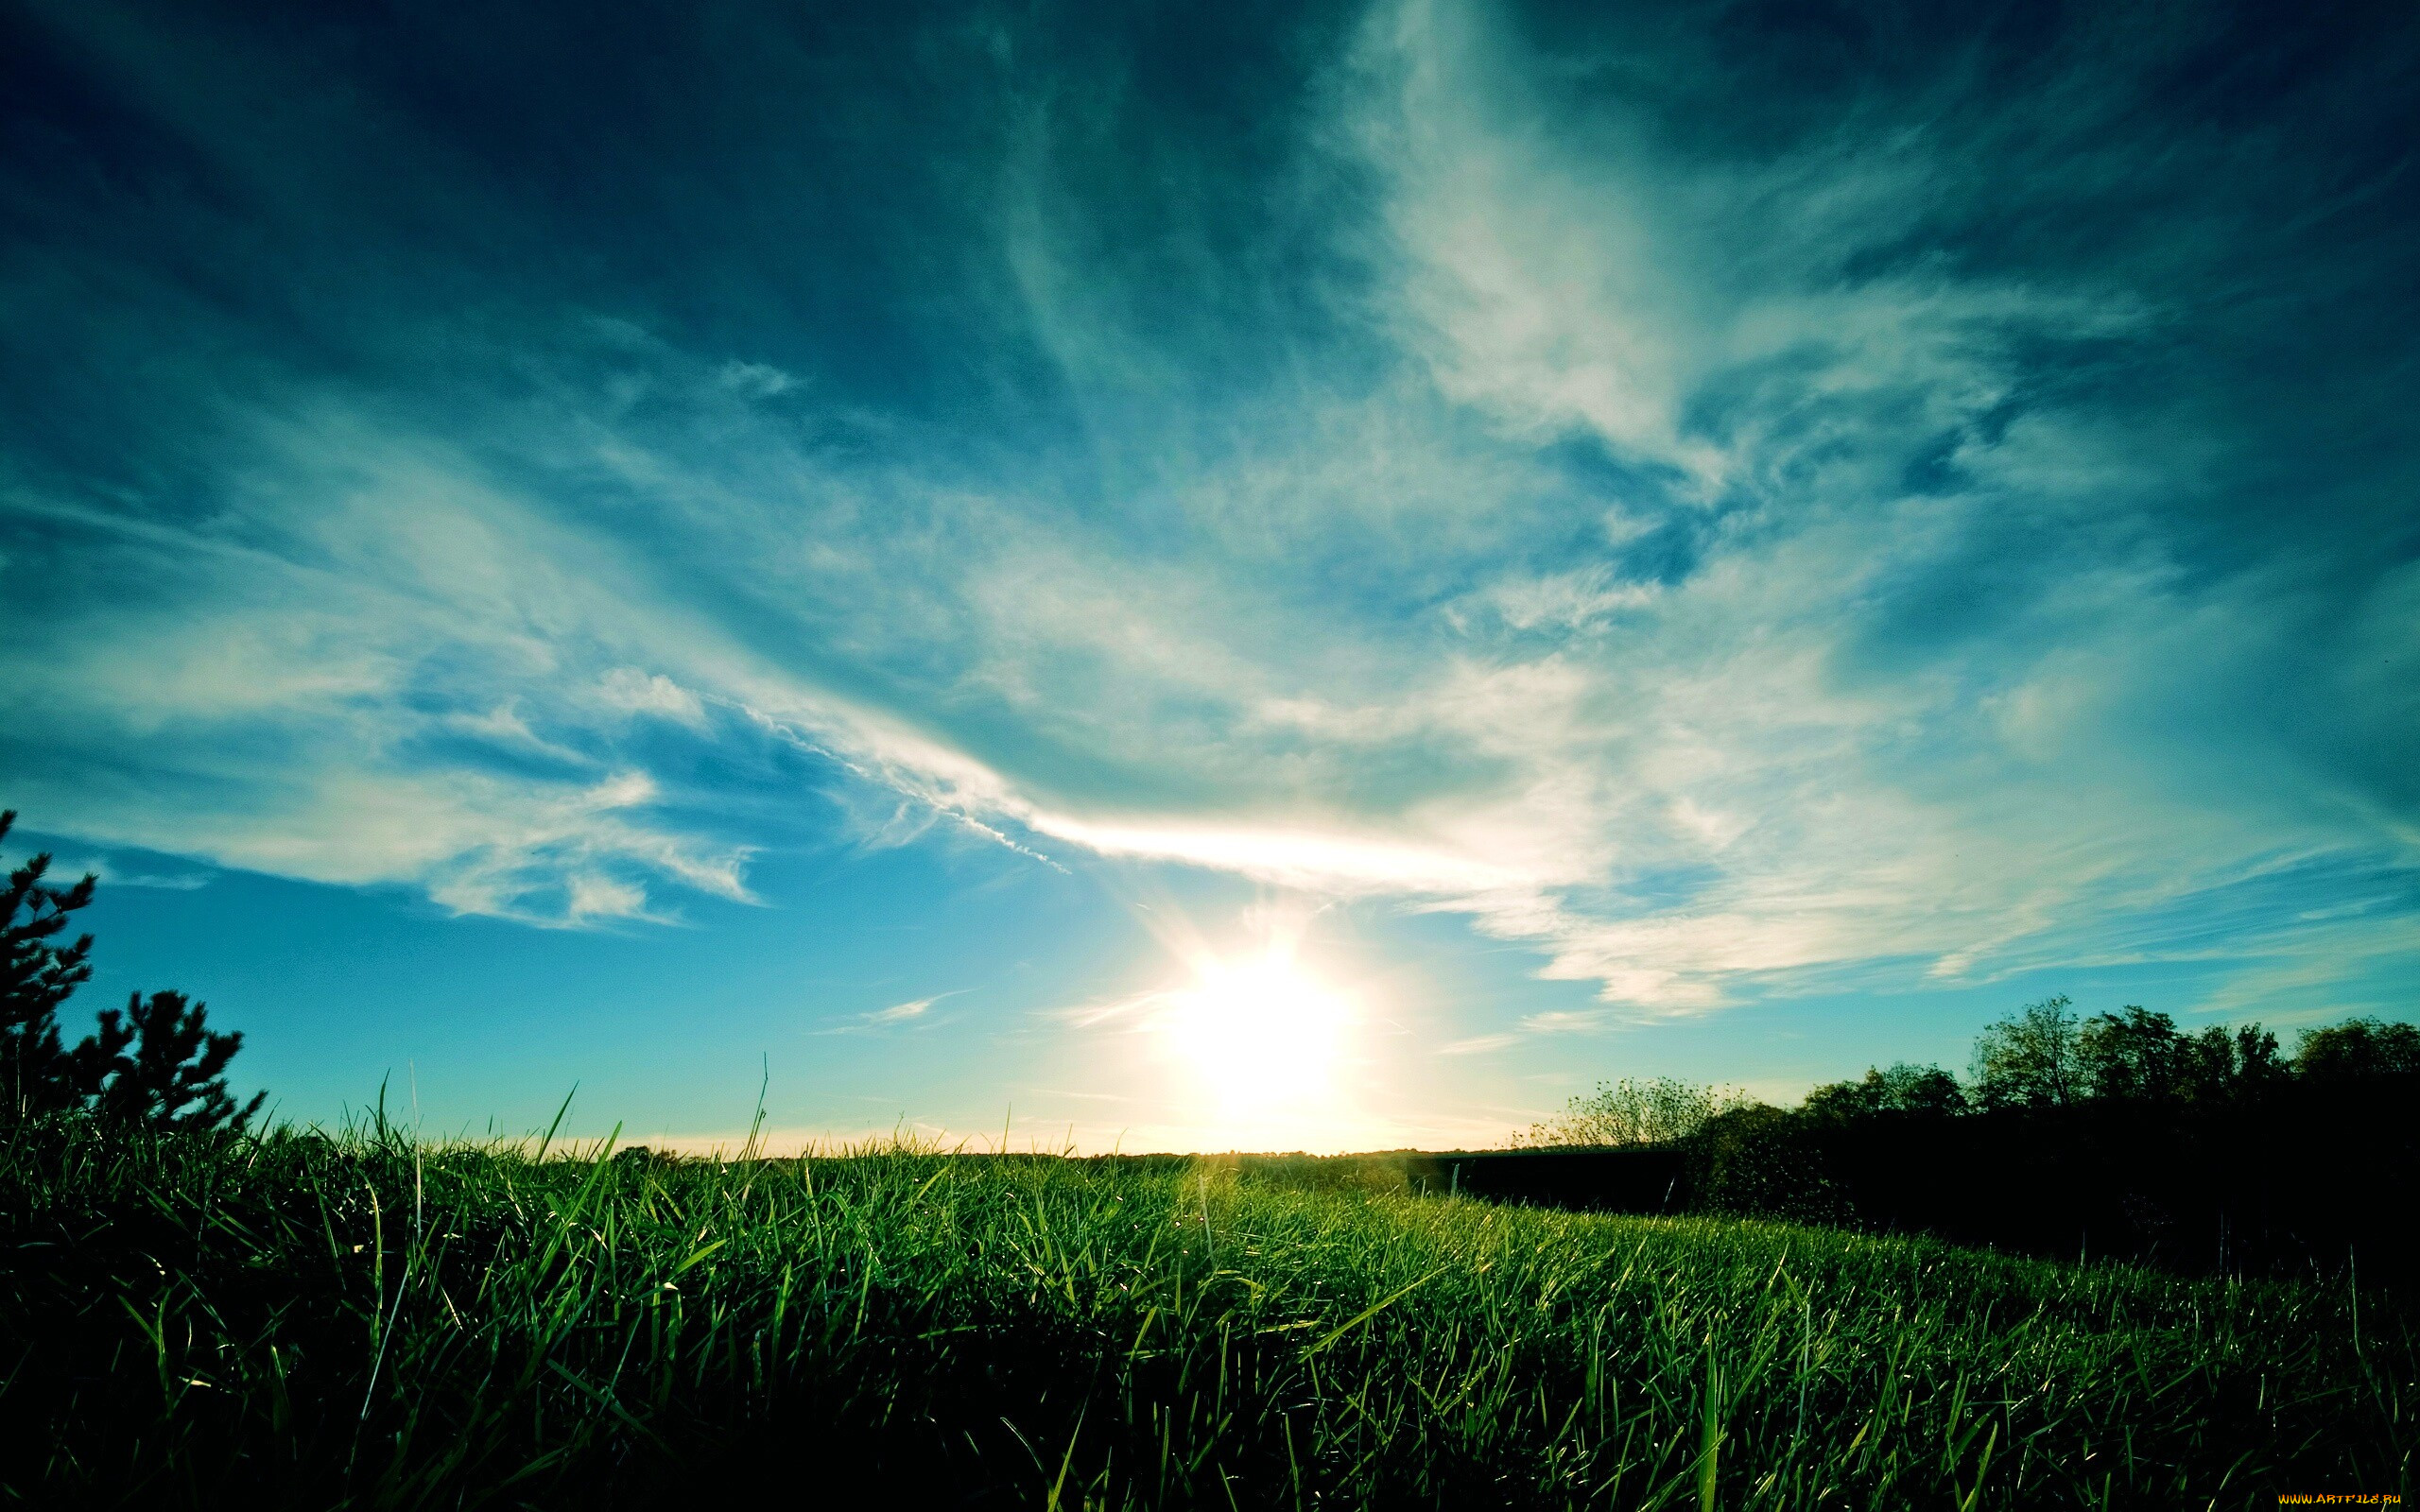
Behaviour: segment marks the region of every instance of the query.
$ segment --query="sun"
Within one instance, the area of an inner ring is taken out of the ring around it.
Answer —
[[[1288,951],[1274,948],[1243,961],[1205,961],[1197,966],[1195,982],[1172,995],[1165,1022],[1177,1056],[1192,1077],[1227,1120],[1280,1114],[1318,1115],[1336,1101],[1339,1064],[1353,1014],[1351,1001],[1301,967]]]

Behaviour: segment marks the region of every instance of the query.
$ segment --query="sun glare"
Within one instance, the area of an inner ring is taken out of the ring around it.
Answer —
[[[1210,961],[1199,966],[1195,984],[1173,996],[1167,1022],[1178,1056],[1226,1121],[1248,1119],[1260,1125],[1322,1116],[1334,1108],[1338,1067],[1352,1012],[1348,1000],[1303,970],[1285,950],[1273,949],[1261,956],[1242,962]]]

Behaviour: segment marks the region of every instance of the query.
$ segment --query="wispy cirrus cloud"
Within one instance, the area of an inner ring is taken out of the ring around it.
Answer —
[[[101,464],[11,410],[6,568],[25,628],[0,655],[0,702],[26,797],[76,834],[338,884],[406,884],[450,910],[582,928],[676,919],[685,895],[746,902],[757,849],[805,834],[1008,846],[1050,866],[1160,864],[1459,915],[1601,996],[1605,1012],[1536,1014],[1453,1042],[1460,1051],[1823,985],[1984,981],[2031,964],[2231,951],[2272,971],[2328,938],[2373,963],[2413,955],[2420,794],[2392,755],[2414,742],[2415,570],[2381,510],[2412,473],[2408,446],[2334,447],[2255,359],[2285,343],[2321,368],[2336,329],[2248,313],[2226,292],[2290,266],[2325,296],[2382,288],[2369,244],[2262,240],[2205,186],[2232,170],[2249,198],[2286,197],[2292,172],[2193,124],[2125,146],[2159,61],[2198,42],[2152,29],[2029,58],[2021,85],[1942,38],[1871,38],[1938,66],[1750,81],[1772,57],[1715,59],[1699,34],[1408,0],[1319,24],[1304,68],[1262,81],[1248,142],[1162,117],[1149,89],[1054,90],[934,43],[1006,134],[932,123],[951,195],[910,224],[847,221],[879,255],[796,271],[797,240],[752,219],[765,195],[714,202],[727,243],[683,275],[716,318],[682,318],[639,229],[610,218],[556,222],[473,167],[398,84],[357,129],[439,163],[355,218],[372,241],[478,210],[496,240],[438,255],[425,285],[317,239],[290,207],[339,190],[158,82],[157,52],[62,18],[106,78],[285,230],[288,260],[377,311],[310,313],[372,382],[315,363],[263,294],[230,318],[116,242],[128,303],[74,305],[60,349],[108,354],[143,328],[220,335],[245,360],[212,369],[196,333],[125,419],[135,465]],[[578,246],[615,270],[571,291],[525,284],[514,248]],[[599,170],[648,204],[698,177],[614,139]],[[64,253],[28,245],[7,266],[17,293],[76,277]],[[2112,204],[2123,183],[2159,183],[2177,218],[2147,228]],[[667,154],[737,174],[758,146],[712,136]],[[859,339],[801,290],[816,271],[852,292]],[[195,257],[242,245],[232,228],[194,221]],[[2372,898],[2359,929],[2304,917]],[[2195,909],[2234,920],[2222,943],[2189,927]],[[768,180],[821,204],[786,157]]]
[[[857,1014],[839,1023],[827,1025],[808,1032],[817,1036],[863,1035],[925,1021],[936,1005],[951,998],[960,996],[970,989],[960,988],[900,1002],[884,1007]]]

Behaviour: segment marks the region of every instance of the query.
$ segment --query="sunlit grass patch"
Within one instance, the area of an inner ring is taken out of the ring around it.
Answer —
[[[221,1140],[127,1137],[64,1123],[19,1130],[6,1166],[5,1481],[20,1499],[316,1506],[686,1503],[716,1489],[808,1491],[879,1483],[895,1503],[1056,1506],[2252,1506],[2279,1487],[2398,1489],[2411,1478],[2416,1352],[2405,1313],[2348,1289],[2191,1281],[2118,1266],[2077,1267],[1778,1224],[1578,1215],[1384,1193],[1310,1190],[1212,1161],[1156,1167],[956,1155],[904,1144],[807,1159],[712,1164],[414,1144],[389,1132]]]

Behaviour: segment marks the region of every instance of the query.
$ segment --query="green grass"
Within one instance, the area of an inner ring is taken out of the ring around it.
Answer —
[[[1114,1165],[881,1148],[832,1159],[680,1165],[414,1145],[392,1134],[217,1141],[107,1137],[84,1125],[19,1128],[0,1167],[0,1481],[28,1503],[268,1506],[695,1505],[771,1489],[780,1504],[853,1503],[860,1487],[897,1506],[1949,1508],[2271,1506],[2275,1489],[2406,1490],[2413,1480],[2415,1347],[2408,1313],[2345,1288],[2190,1282],[2127,1268],[2066,1266],[1785,1225],[1572,1215],[1380,1191],[1322,1190],[1211,1162]]]

